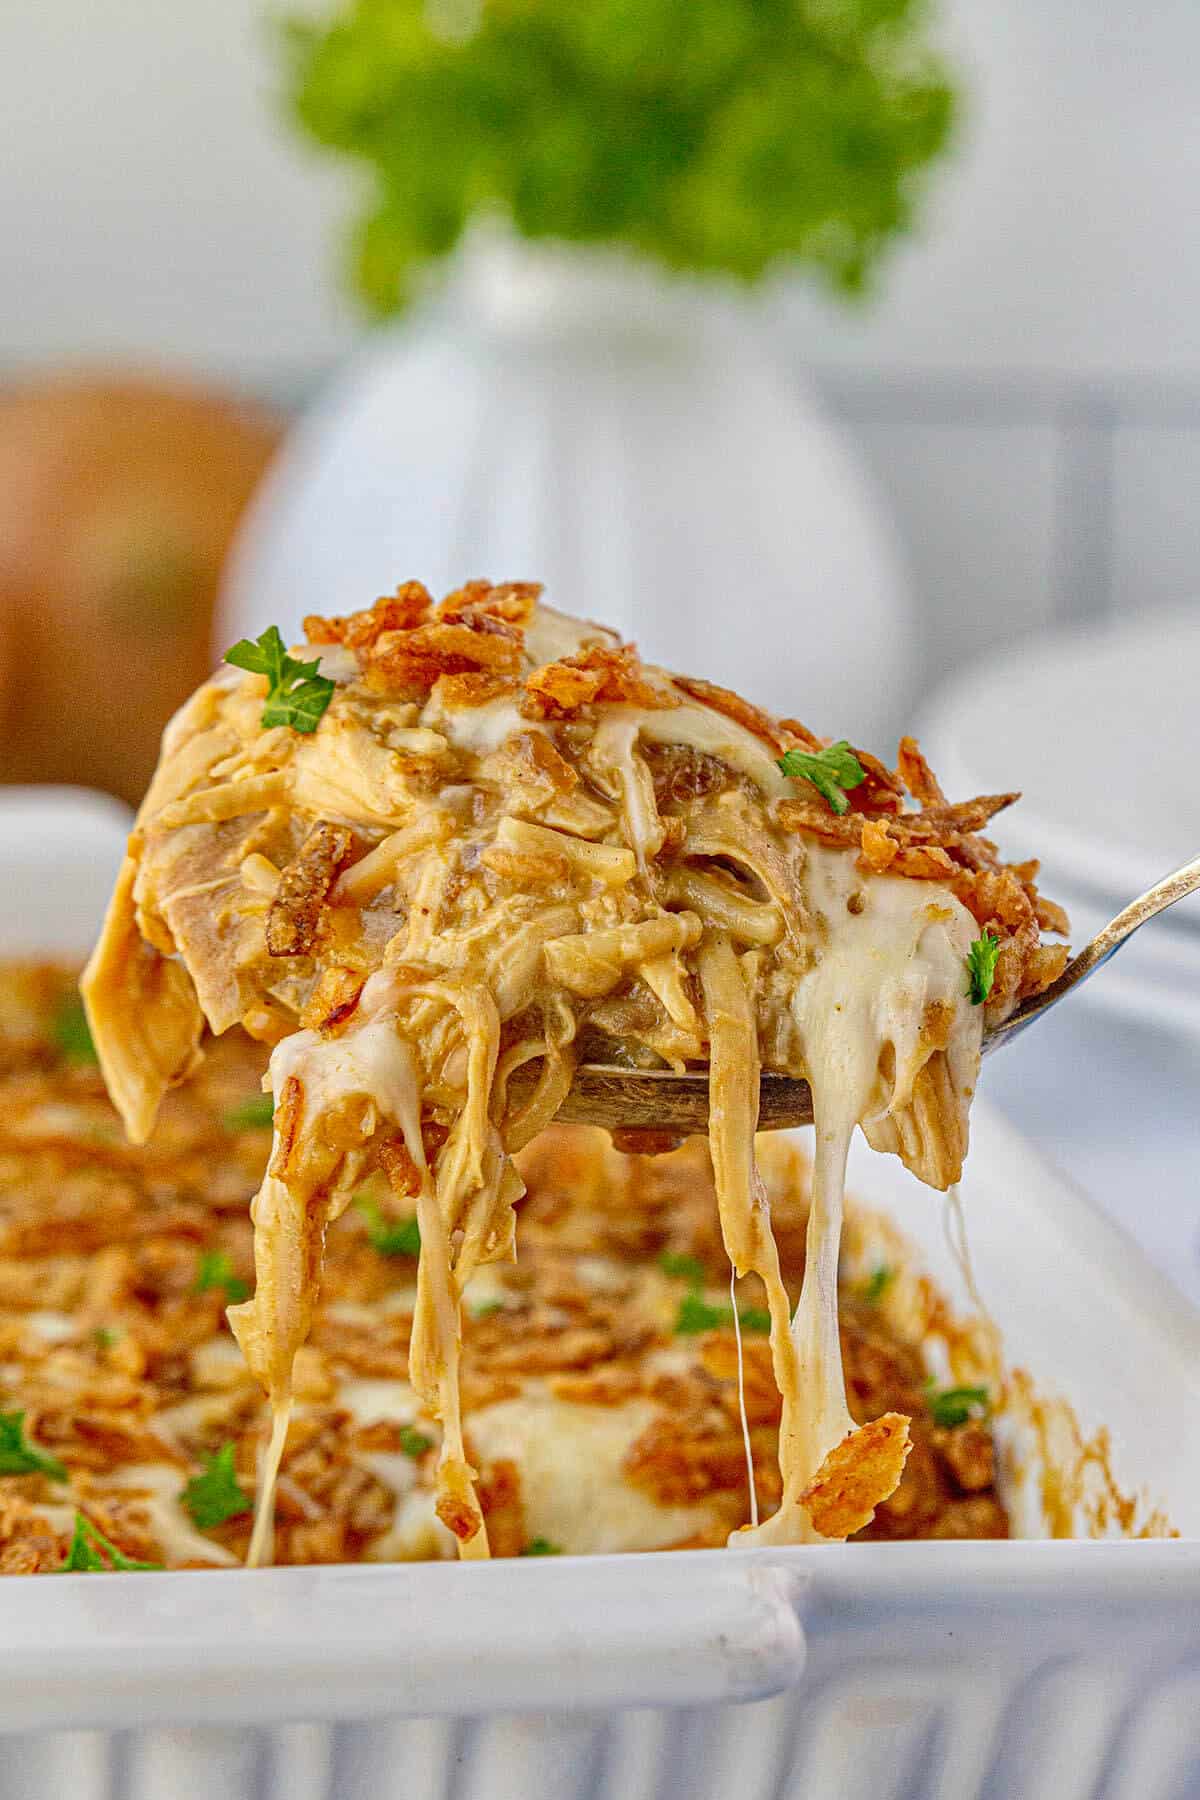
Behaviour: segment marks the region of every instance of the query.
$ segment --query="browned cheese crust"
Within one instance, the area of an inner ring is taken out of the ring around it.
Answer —
[[[24,1411],[27,1439],[66,1466],[69,1486],[35,1473],[0,1475],[0,1572],[48,1572],[63,1563],[77,1506],[129,1557],[173,1566],[218,1567],[244,1556],[251,1522],[246,1512],[180,1542],[164,1533],[160,1508],[190,1526],[176,1499],[210,1456],[232,1442],[239,1485],[252,1498],[265,1429],[265,1404],[224,1323],[225,1286],[197,1287],[204,1267],[234,1282],[252,1280],[251,1229],[245,1212],[270,1150],[266,1126],[239,1124],[239,1109],[256,1095],[264,1052],[237,1030],[209,1046],[198,1074],[167,1099],[151,1146],[129,1147],[93,1064],[67,1062],[54,1047],[54,1026],[74,992],[71,973],[48,965],[0,966],[0,1411]],[[615,1477],[645,1507],[634,1540],[614,1539],[620,1510],[611,1487],[595,1495],[600,1529],[584,1548],[717,1545],[749,1516],[731,1325],[678,1334],[680,1306],[696,1283],[717,1316],[728,1303],[727,1271],[706,1149],[699,1141],[661,1158],[621,1157],[596,1133],[555,1129],[522,1154],[521,1261],[498,1270],[489,1302],[467,1297],[463,1391],[467,1440],[488,1439],[478,1487],[494,1555],[518,1555],[538,1533],[545,1507],[520,1444],[493,1443],[507,1402],[567,1402],[598,1431],[623,1410],[641,1406]],[[372,1414],[370,1384],[407,1384],[415,1261],[410,1254],[381,1254],[356,1208],[330,1231],[321,1301],[297,1374],[297,1404],[278,1490],[276,1557],[286,1563],[450,1554],[449,1536],[432,1519],[437,1428],[410,1393]],[[843,1287],[842,1346],[851,1412],[860,1422],[898,1411],[911,1419],[912,1450],[903,1477],[866,1536],[1004,1536],[1005,1516],[994,1489],[990,1429],[982,1422],[943,1432],[929,1418],[920,1345],[905,1341],[859,1287]],[[760,1507],[767,1511],[780,1496],[776,1442],[780,1405],[765,1337],[745,1330],[746,1402]],[[764,1163],[788,1289],[794,1299],[803,1276],[808,1171],[793,1150],[764,1145]],[[371,1225],[395,1225],[407,1215],[376,1183]],[[761,1288],[753,1279],[739,1285],[739,1306],[761,1307]],[[586,1462],[571,1477],[586,1492]]]

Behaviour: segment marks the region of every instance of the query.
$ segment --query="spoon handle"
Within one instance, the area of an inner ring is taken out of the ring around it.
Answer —
[[[583,1064],[577,1069],[573,1086],[557,1116],[564,1121],[582,1122],[625,1131],[702,1132],[708,1129],[708,1075],[702,1071],[678,1075],[671,1071],[634,1071],[611,1065]],[[758,1129],[771,1130],[812,1123],[812,1098],[808,1082],[768,1071],[761,1072]]]
[[[986,1036],[985,1050],[990,1051],[1017,1035],[1030,1023],[1089,978],[1120,949],[1137,930],[1149,920],[1200,889],[1200,857],[1196,857],[1164,877],[1123,909],[1070,961],[1060,977],[1041,993],[1023,1002],[1009,1018]]]

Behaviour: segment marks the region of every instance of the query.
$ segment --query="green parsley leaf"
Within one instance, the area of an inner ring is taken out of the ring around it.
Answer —
[[[927,1382],[925,1389],[926,1402],[935,1425],[949,1430],[966,1423],[972,1417],[987,1417],[991,1413],[988,1389],[983,1386],[966,1386],[940,1389],[932,1382]]]
[[[520,1556],[550,1556],[562,1554],[561,1547],[544,1537],[534,1537],[521,1551]]]
[[[992,989],[1000,944],[999,939],[985,931],[971,944],[966,961],[968,976],[968,994],[973,1004],[980,1005],[986,1000]]]
[[[76,1572],[152,1571],[161,1569],[162,1565],[128,1558],[89,1520],[82,1513],[77,1511],[72,1539],[66,1558],[57,1573]]]
[[[681,1300],[675,1320],[674,1331],[676,1335],[693,1335],[720,1328],[732,1323],[732,1312],[729,1308],[710,1305],[697,1292],[690,1292]]]
[[[214,1289],[223,1289],[227,1300],[232,1305],[248,1299],[250,1290],[247,1283],[234,1274],[229,1255],[223,1249],[202,1252],[192,1292],[197,1294]]]
[[[688,1255],[663,1251],[659,1258],[659,1266],[668,1277],[687,1280],[694,1288],[702,1287],[707,1279],[705,1267],[698,1258]]]
[[[180,1499],[197,1527],[202,1530],[209,1529],[252,1510],[253,1501],[239,1485],[234,1464],[235,1446],[231,1439],[223,1444],[214,1456],[206,1457],[204,1472],[188,1481],[180,1493]]]
[[[506,1310],[506,1302],[502,1299],[493,1299],[475,1304],[471,1307],[471,1316],[477,1320],[481,1320],[500,1312]]]
[[[61,1461],[31,1444],[25,1436],[24,1427],[25,1411],[0,1412],[0,1475],[42,1473],[57,1481],[67,1481],[68,1473]]]
[[[227,1132],[234,1133],[254,1129],[270,1128],[273,1124],[274,1110],[274,1096],[270,1093],[262,1093],[249,1097],[223,1114],[222,1125]]]
[[[416,1460],[433,1447],[433,1439],[412,1426],[404,1426],[400,1432],[400,1446],[403,1453]]]
[[[726,1306],[714,1306],[705,1301],[700,1293],[694,1290],[681,1299],[674,1326],[675,1335],[696,1335],[707,1331],[732,1327],[734,1320],[733,1308]],[[747,1332],[767,1334],[771,1328],[771,1317],[766,1309],[748,1306],[738,1310],[738,1322]]]
[[[807,781],[823,796],[835,814],[845,814],[849,806],[844,790],[855,787],[865,779],[865,772],[846,740],[842,740],[813,754],[790,748],[778,760],[778,766],[786,776]]]
[[[73,991],[63,999],[52,1022],[51,1032],[54,1043],[61,1056],[69,1063],[80,1066],[96,1065],[98,1060],[81,996]]]
[[[250,672],[264,675],[269,684],[261,720],[263,727],[288,726],[305,735],[314,732],[335,691],[335,682],[318,674],[320,658],[307,662],[292,658],[287,652],[278,628],[272,624],[254,641],[242,639],[226,653],[225,662]]]
[[[100,1555],[97,1540],[103,1540],[103,1535],[85,1519],[83,1515],[77,1512],[71,1542],[65,1559],[58,1572],[108,1572],[113,1565],[108,1562]]]
[[[381,1255],[415,1257],[419,1255],[421,1244],[419,1225],[415,1216],[396,1221],[385,1219],[376,1200],[368,1194],[360,1194],[354,1203],[366,1222],[368,1239],[372,1247]]]
[[[895,1271],[885,1263],[881,1263],[871,1273],[862,1287],[862,1298],[868,1304],[876,1306],[894,1278]]]
[[[495,210],[529,239],[627,246],[676,273],[722,272],[743,283],[798,264],[843,293],[862,293],[891,243],[911,230],[931,161],[947,147],[956,113],[951,73],[937,51],[931,9],[915,0],[808,5],[726,0],[624,0],[620,5],[541,0],[534,4],[423,5],[417,0],[340,0],[317,7],[291,0],[280,43],[292,116],[328,152],[364,171],[362,211],[353,234],[357,288],[383,314],[413,303],[477,217]]]
[[[675,1335],[694,1335],[706,1331],[732,1326],[734,1319],[733,1309],[728,1306],[713,1306],[705,1301],[701,1291],[707,1278],[706,1269],[699,1259],[688,1255],[663,1252],[659,1258],[659,1265],[668,1276],[688,1280],[691,1290],[680,1302],[674,1327]],[[738,1321],[744,1330],[754,1333],[769,1333],[771,1326],[770,1314],[765,1309],[749,1306],[738,1311]]]
[[[111,1348],[118,1342],[120,1335],[119,1331],[111,1327],[100,1325],[93,1330],[93,1340],[97,1348],[103,1351]]]

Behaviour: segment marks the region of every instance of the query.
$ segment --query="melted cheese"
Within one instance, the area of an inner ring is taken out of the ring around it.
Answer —
[[[391,1527],[368,1546],[363,1559],[370,1562],[389,1562],[447,1560],[456,1557],[457,1545],[454,1536],[442,1523],[436,1512],[436,1496],[431,1489],[414,1488],[399,1493]]]
[[[358,679],[361,671],[358,658],[354,651],[344,646],[335,645],[321,647],[318,662],[318,672],[320,676],[334,681],[339,685],[346,685]],[[306,647],[299,652],[302,659],[307,655]]]
[[[806,872],[806,895],[822,940],[813,968],[796,986],[791,1005],[802,1040],[812,1088],[816,1146],[805,1277],[793,1324],[797,1386],[785,1395],[780,1449],[785,1495],[779,1512],[755,1532],[739,1534],[739,1542],[784,1543],[816,1539],[800,1497],[831,1450],[855,1427],[846,1404],[838,1325],[838,1269],[847,1155],[854,1128],[880,1112],[891,1115],[912,1104],[914,1084],[930,1053],[921,1031],[930,1006],[949,1009],[948,1062],[964,1116],[977,1072],[982,1036],[980,1009],[969,1005],[963,963],[975,932],[974,921],[952,894],[936,885],[878,876],[865,886],[851,858],[813,847]]]
[[[402,1426],[414,1424],[420,1411],[417,1395],[408,1382],[388,1379],[362,1378],[343,1382],[338,1391],[336,1404],[350,1413],[361,1428],[380,1422],[396,1423]]]
[[[654,1417],[655,1409],[650,1401],[634,1400],[611,1406],[579,1405],[536,1391],[483,1409],[471,1417],[471,1438],[487,1461],[508,1458],[519,1467],[526,1538],[542,1538],[580,1554],[661,1548],[692,1537],[711,1522],[711,1513],[703,1504],[664,1506],[628,1481],[623,1469],[630,1450]]]
[[[112,1485],[138,1490],[138,1502],[144,1509],[150,1531],[159,1544],[165,1562],[178,1565],[198,1561],[237,1567],[239,1559],[213,1539],[196,1530],[180,1501],[180,1492],[185,1480],[178,1469],[160,1464],[126,1465],[111,1474]]]
[[[498,749],[507,739],[515,734],[541,730],[541,726],[524,718],[515,700],[500,698],[479,706],[443,707],[436,705],[428,706],[422,716],[423,721],[431,725],[457,748],[482,757]]]
[[[258,1278],[254,1299],[229,1310],[230,1323],[251,1367],[267,1389],[272,1405],[272,1434],[263,1460],[249,1561],[252,1567],[267,1557],[273,1497],[290,1421],[292,1364],[303,1337],[294,1323],[299,1317],[305,1328],[303,1230],[292,1221],[307,1202],[269,1172],[253,1204]],[[338,1038],[325,1038],[313,1031],[300,1031],[282,1040],[271,1055],[270,1084],[278,1104],[290,1080],[300,1084],[304,1117],[309,1129],[316,1129],[343,1101],[361,1097],[373,1107],[378,1118],[395,1122],[409,1141],[420,1147],[420,1096],[414,1052],[395,1028],[393,983],[386,972],[380,970],[364,986],[355,1029]],[[280,1150],[278,1119],[275,1128],[275,1152]],[[279,1330],[290,1319],[292,1329]]]
[[[52,1343],[65,1343],[76,1337],[79,1329],[78,1322],[68,1315],[51,1311],[33,1311],[26,1315],[25,1325],[46,1341]]]
[[[282,1040],[271,1056],[270,1089],[278,1098],[288,1080],[295,1077],[303,1086],[306,1111],[314,1118],[333,1109],[338,1101],[361,1095],[372,1102],[381,1116],[419,1133],[419,1085],[412,1048],[396,1032],[394,1018],[388,1009],[394,992],[386,973],[370,977],[359,1004],[363,1023],[341,1037],[325,1038],[315,1031],[299,1031]]]
[[[685,746],[725,762],[753,781],[767,797],[779,797],[791,792],[791,785],[781,772],[769,747],[745,727],[715,710],[688,702],[676,708],[638,712],[639,734],[649,743]]]
[[[540,603],[536,609],[525,631],[525,649],[528,658],[535,667],[576,655],[590,645],[616,646],[620,641],[616,633],[594,622],[581,620]]]
[[[649,863],[662,847],[664,830],[656,805],[652,780],[644,762],[635,753],[645,714],[627,713],[621,712],[605,719],[595,729],[589,758],[594,766],[611,774],[620,792],[625,836],[635,855],[638,869],[645,875]]]

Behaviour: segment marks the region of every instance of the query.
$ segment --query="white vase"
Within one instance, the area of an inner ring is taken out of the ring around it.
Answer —
[[[375,333],[299,424],[252,514],[232,563],[220,628],[225,640],[274,622],[294,634],[304,613],[354,610],[414,575],[441,592],[471,577],[541,579],[552,605],[614,624],[650,658],[728,684],[827,733],[880,744],[908,697],[910,633],[906,594],[889,526],[844,441],[803,387],[773,359],[750,312],[710,287],[666,281],[625,257],[529,248],[491,239],[468,249],[443,300],[425,316]]]

